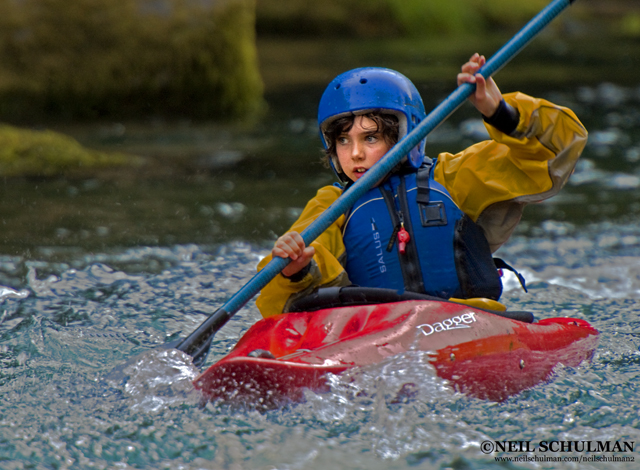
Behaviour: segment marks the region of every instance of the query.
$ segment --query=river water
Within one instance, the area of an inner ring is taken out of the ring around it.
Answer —
[[[529,282],[527,294],[509,277],[502,300],[511,308],[534,311],[537,317],[570,316],[590,321],[602,334],[592,362],[575,368],[558,367],[552,380],[498,404],[454,393],[434,373],[421,353],[405,354],[345,376],[331,377],[331,391],[319,394],[308,392],[304,403],[268,411],[201,403],[190,382],[198,372],[180,352],[154,348],[191,331],[250,279],[276,234],[285,230],[317,187],[331,182],[331,175],[319,166],[312,105],[295,115],[284,105],[273,108],[273,118],[247,128],[156,122],[142,126],[117,123],[74,130],[85,141],[156,156],[153,166],[114,178],[4,180],[0,188],[3,237],[0,271],[0,468],[7,469],[341,469],[638,468],[638,452],[541,452],[545,441],[628,442],[640,447],[640,322],[637,305],[640,291],[640,86],[627,78],[558,86],[537,94],[573,108],[591,131],[588,146],[570,183],[556,199],[528,208],[516,234],[498,254],[519,268]],[[479,120],[464,108],[429,138],[428,153],[460,149],[483,136]],[[252,302],[215,336],[208,364],[222,357],[260,316]],[[483,441],[528,441],[538,451],[483,454]],[[407,381],[417,385],[415,395],[398,400],[398,392]],[[538,457],[538,462],[498,463],[496,457]],[[553,462],[560,458],[583,458],[582,462]],[[619,461],[584,461],[602,457]],[[437,101],[440,91],[424,100]]]

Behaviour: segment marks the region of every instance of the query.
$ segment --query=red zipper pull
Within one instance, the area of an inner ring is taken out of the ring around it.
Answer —
[[[398,248],[400,253],[403,254],[406,252],[406,245],[410,240],[410,236],[408,232],[404,229],[404,226],[401,226],[401,227],[397,234],[398,240]]]

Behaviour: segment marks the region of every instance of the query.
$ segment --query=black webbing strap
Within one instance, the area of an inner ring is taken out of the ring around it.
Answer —
[[[417,204],[428,205],[430,201],[429,189],[430,190],[429,184],[429,180],[430,174],[432,167],[432,163],[431,159],[425,158],[425,162],[423,164],[418,170],[416,177],[417,195]]]
[[[524,291],[528,292],[526,285],[526,282],[523,276],[514,268],[508,264],[501,258],[493,258],[495,264],[497,269],[505,269],[514,273],[518,279]]]

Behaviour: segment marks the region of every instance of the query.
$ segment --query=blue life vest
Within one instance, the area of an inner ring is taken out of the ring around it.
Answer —
[[[427,294],[443,298],[455,297],[460,298],[483,297],[498,299],[502,290],[502,285],[487,241],[481,229],[456,206],[446,189],[433,179],[433,165],[428,164],[417,170],[392,175],[359,199],[347,214],[343,234],[347,257],[345,269],[352,284],[364,287],[392,288],[401,293],[407,291]],[[407,231],[410,238],[402,251],[397,235],[403,229]]]

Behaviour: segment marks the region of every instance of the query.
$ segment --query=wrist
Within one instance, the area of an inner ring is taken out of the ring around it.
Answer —
[[[519,123],[520,115],[518,110],[512,106],[506,103],[507,102],[502,98],[495,112],[489,117],[483,114],[483,120],[505,134],[510,135],[516,130]]]
[[[291,275],[287,275],[283,272],[281,273],[283,277],[284,277],[292,282],[299,282],[303,280],[304,278],[309,272],[311,268],[311,262],[310,262],[300,270],[297,272]]]

